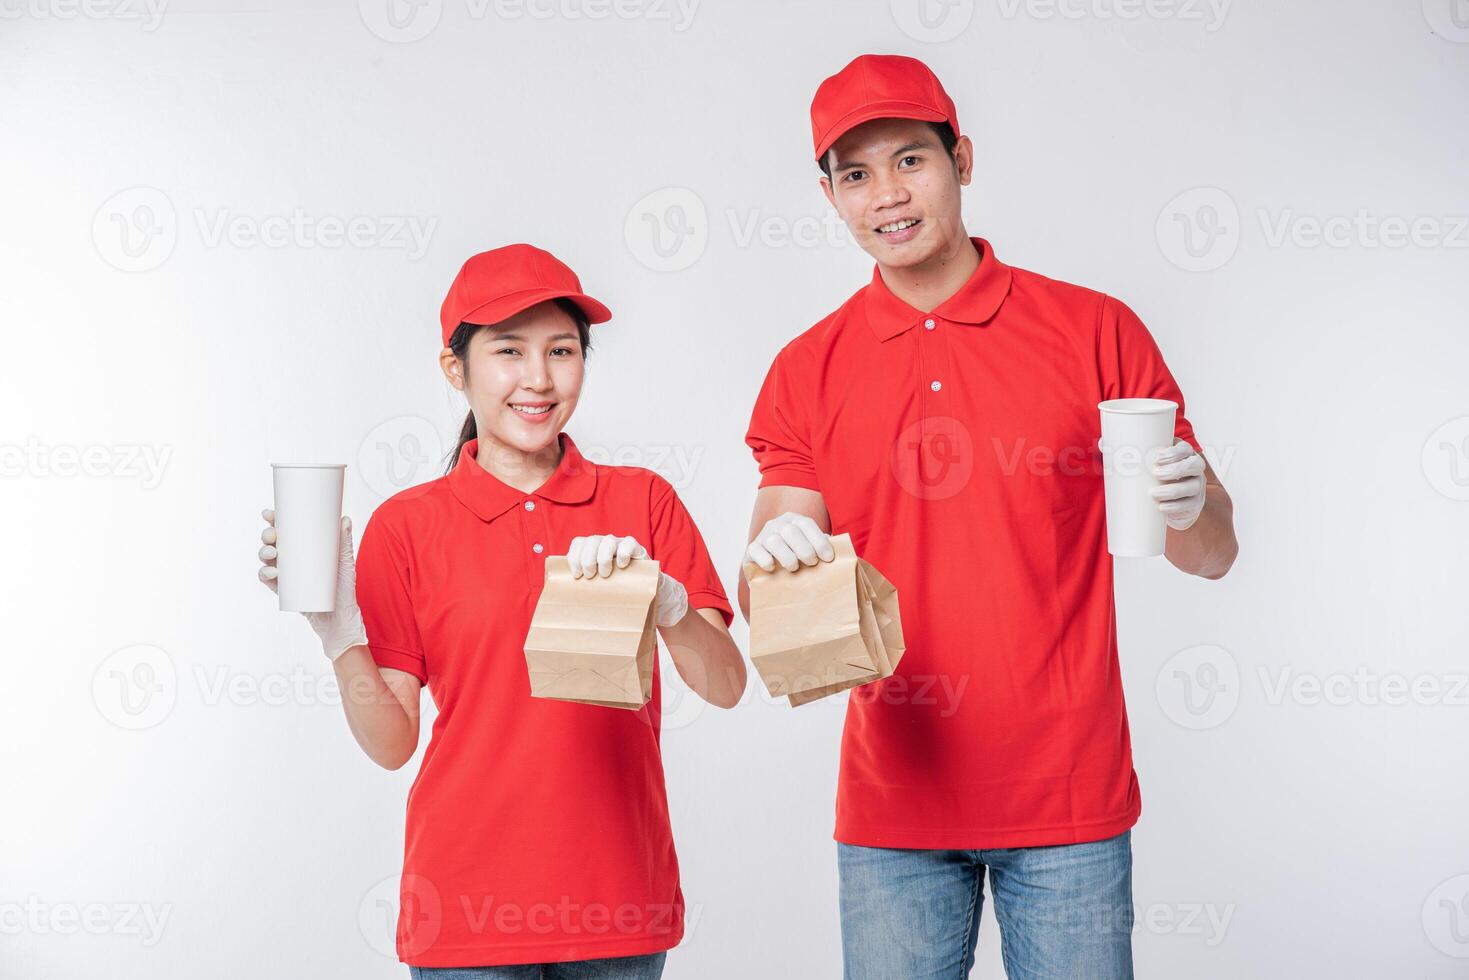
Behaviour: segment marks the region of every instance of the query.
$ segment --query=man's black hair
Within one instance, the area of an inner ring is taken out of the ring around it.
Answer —
[[[957,144],[957,137],[949,123],[945,122],[930,122],[926,123],[938,136],[943,149],[952,158],[954,148]],[[818,162],[818,165],[827,178],[831,179],[830,162],[830,147]]]

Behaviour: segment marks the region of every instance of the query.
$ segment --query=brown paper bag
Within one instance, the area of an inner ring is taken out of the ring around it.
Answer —
[[[857,557],[848,533],[831,537],[836,560],[789,571],[779,567],[768,573],[752,562],[744,565],[750,592],[750,657],[771,695],[788,697],[793,707],[893,674],[905,648],[895,587],[869,563]]]
[[[638,710],[650,699],[656,646],[654,604],[659,578],[659,562],[638,558],[604,578],[574,579],[565,556],[550,556],[545,561],[545,583],[524,644],[532,696]]]

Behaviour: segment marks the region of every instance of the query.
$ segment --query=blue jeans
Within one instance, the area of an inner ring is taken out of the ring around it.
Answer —
[[[982,902],[982,879],[988,867],[1006,975],[1011,980],[1132,980],[1131,831],[1106,840],[1072,845],[976,850],[887,849],[838,844],[841,922],[846,980],[964,980],[973,966]]]
[[[413,966],[409,967],[412,980],[659,980],[663,971],[666,951],[653,954],[556,963],[476,967],[422,968]]]

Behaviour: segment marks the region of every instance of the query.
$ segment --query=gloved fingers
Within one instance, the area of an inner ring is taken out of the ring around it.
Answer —
[[[1176,479],[1186,476],[1203,474],[1204,470],[1204,459],[1186,442],[1180,442],[1171,447],[1156,451],[1149,457],[1150,470],[1156,478],[1166,480]]]
[[[830,538],[813,519],[805,515],[796,515],[792,525],[801,531],[812,545],[816,555],[823,561],[833,561],[835,556],[834,550],[830,542]]]
[[[276,547],[269,545],[262,545],[258,552],[258,556],[261,562],[267,564],[272,564],[276,561],[278,554]]]
[[[351,563],[353,556],[353,537],[351,521],[350,517],[344,515],[341,519],[341,523],[339,559],[345,563]]]
[[[274,510],[271,508],[266,508],[261,511],[262,516],[266,521],[266,522],[272,525],[274,524],[275,514]]]
[[[598,543],[596,554],[597,575],[604,578],[611,575],[614,565],[614,560],[618,545],[618,538],[612,535],[602,535]]]
[[[615,555],[616,568],[624,568],[635,558],[646,558],[646,552],[633,536],[625,536],[617,540]]]
[[[278,593],[278,587],[277,578],[278,572],[276,568],[272,566],[262,566],[258,572],[258,579],[270,588],[272,592]]]
[[[788,523],[779,528],[780,536],[790,548],[803,565],[814,565],[819,561],[814,545],[802,527],[795,523]]]
[[[1203,480],[1201,476],[1193,476],[1173,482],[1164,483],[1151,488],[1149,492],[1154,499],[1160,501],[1177,500],[1195,496],[1203,492]]]
[[[265,544],[272,545],[276,544],[276,536],[277,532],[273,526],[268,526],[261,531],[261,539]]]
[[[573,538],[567,550],[566,558],[569,570],[575,579],[582,578],[581,557],[581,550],[586,538],[578,536]]]
[[[761,536],[760,543],[776,562],[789,571],[795,571],[801,563],[799,558],[779,529],[771,529]]]
[[[746,555],[747,559],[755,563],[767,572],[774,570],[776,563],[774,558],[766,548],[762,546],[758,538],[749,544]]]

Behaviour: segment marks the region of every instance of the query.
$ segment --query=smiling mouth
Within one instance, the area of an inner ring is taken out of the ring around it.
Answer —
[[[543,415],[549,412],[555,403],[550,403],[539,405],[531,405],[510,403],[509,407],[513,410],[520,414],[533,417]]]
[[[879,226],[875,230],[881,234],[892,234],[906,230],[920,223],[921,219],[915,218],[906,218]]]

